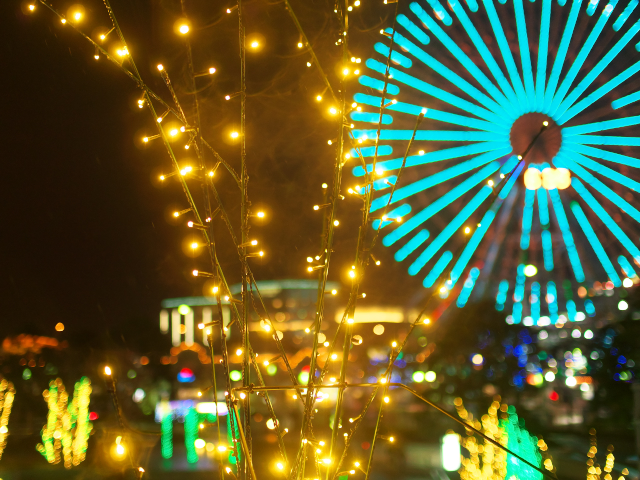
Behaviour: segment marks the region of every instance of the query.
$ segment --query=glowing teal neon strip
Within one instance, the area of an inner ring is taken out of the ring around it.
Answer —
[[[596,9],[599,2],[599,0],[590,0],[587,7],[586,12],[588,16],[592,16]]]
[[[391,61],[405,68],[412,68],[412,61],[407,57],[403,55],[396,51],[391,51]],[[382,55],[386,58],[389,56],[389,47],[379,42],[374,45],[374,50]]]
[[[520,324],[522,320],[522,313],[523,307],[521,303],[514,303],[512,311],[512,323],[515,324]]]
[[[577,178],[573,177],[571,181],[572,186],[581,196],[596,214],[613,234],[629,252],[636,261],[640,262],[640,251],[599,203]]]
[[[403,217],[410,213],[412,209],[409,204],[404,204],[396,208],[386,214],[387,218],[392,220],[383,222],[380,228],[384,228],[386,226],[390,224],[396,223],[395,219]],[[374,220],[372,223],[373,230],[377,230],[381,222],[380,220]]]
[[[452,70],[401,35],[397,31],[394,35],[394,39],[397,45],[413,55],[422,62],[455,86],[466,92],[473,98],[484,106],[488,108],[497,115],[507,115],[505,108],[497,103],[474,86],[469,83]],[[392,33],[392,29],[388,29],[388,33]]]
[[[548,191],[552,201],[552,205],[554,209],[558,223],[560,227],[565,245],[576,280],[581,283],[585,281],[585,276],[575,244],[564,208],[557,189],[553,189]]]
[[[412,36],[422,44],[425,45],[429,44],[430,39],[423,30],[410,20],[403,14],[397,15],[397,22],[409,32]]]
[[[423,286],[426,288],[432,287],[435,282],[440,275],[444,270],[453,257],[453,254],[449,251],[445,251],[443,254],[433,267],[432,269],[423,282]]]
[[[566,122],[585,109],[625,81],[631,77],[640,70],[640,61],[639,61],[612,79],[579,102],[568,110],[563,116],[562,123]],[[556,121],[560,124],[560,120]]]
[[[615,58],[640,30],[640,22],[636,22],[611,49],[605,55],[574,89],[559,106],[555,114],[556,117],[560,123],[564,123],[563,116],[566,111],[587,89],[600,75],[604,70]]]
[[[480,142],[480,143],[429,152],[423,155],[415,155],[407,157],[405,166],[410,167],[463,157],[505,148],[504,142]],[[403,158],[395,159],[377,163],[375,168],[380,167],[385,171],[389,171],[398,169],[402,166]],[[358,166],[353,169],[354,176],[364,176],[364,167]],[[367,172],[372,173],[372,164],[367,164]]]
[[[509,107],[508,101],[496,87],[462,50],[444,31],[416,2],[411,2],[410,8],[428,28],[454,56],[463,66],[482,86],[487,91],[491,97],[508,110],[505,113],[511,117],[512,113],[508,111]]]
[[[452,20],[450,16],[438,0],[427,0],[429,4],[432,8],[437,18],[442,21],[445,25],[449,26],[452,24]]]
[[[539,282],[533,282],[531,286],[532,299],[531,304],[531,316],[535,326],[540,319],[540,308],[541,310],[540,301],[540,296],[541,290]]]
[[[459,308],[463,308],[466,304],[475,285],[477,279],[479,275],[480,271],[476,266],[470,270],[467,280],[466,280],[457,300],[456,304]]]
[[[368,157],[373,157],[376,155],[376,151],[375,146],[370,146],[366,147],[359,147],[361,157]],[[383,156],[390,155],[393,151],[392,147],[388,145],[380,145],[378,147],[377,156]],[[358,154],[354,148],[349,151],[354,158],[358,156]],[[375,139],[375,132],[374,137]]]
[[[493,141],[502,141],[506,147],[509,140],[509,135],[490,134],[486,132],[475,131],[471,130],[466,131],[426,130],[418,130],[415,133],[415,141],[448,141],[471,142],[480,142],[489,139]],[[383,129],[380,133],[380,140],[410,140],[414,134],[413,130],[391,130]],[[359,138],[365,135],[369,138],[374,138],[377,134],[377,130],[373,129],[366,129],[362,130],[352,130],[354,137]],[[380,147],[379,146],[378,155],[380,155]],[[373,147],[366,147],[361,150],[367,148],[375,148]],[[363,155],[366,156],[374,156],[372,155]]]
[[[372,88],[376,90],[383,91],[385,83],[383,81],[363,75],[358,78],[359,83],[364,86]],[[395,95],[399,94],[400,90],[396,85],[389,83],[387,85],[387,92],[391,95]]]
[[[506,127],[497,125],[493,123],[461,115],[441,111],[429,108],[429,110],[419,106],[401,102],[398,102],[385,108],[385,110],[396,111],[417,116],[425,110],[424,118],[435,120],[479,130],[487,131],[499,134],[508,134],[510,130]],[[379,108],[381,104],[381,97],[373,96],[360,93],[356,93],[353,98],[356,103],[360,104],[373,106]],[[379,113],[376,120],[379,118]]]
[[[618,109],[635,102],[640,100],[640,91],[638,91],[628,95],[612,101],[611,105],[613,109]]]
[[[631,189],[637,192],[640,192],[640,182],[631,179],[620,173],[601,164],[576,153],[571,155],[572,160],[581,165],[590,169],[599,174]]]
[[[437,252],[452,236],[483,202],[487,198],[491,195],[493,189],[486,184],[462,209],[454,218],[426,248],[408,269],[409,275],[416,275]]]
[[[508,195],[516,180],[523,169],[525,165],[523,161],[518,167],[499,193],[498,198],[504,200]],[[501,168],[500,173],[506,174],[512,170],[520,162],[515,155],[509,158]]]
[[[569,89],[579,72],[587,57],[604,28],[613,8],[616,4],[618,0],[610,0],[610,2],[605,8],[593,29],[590,33],[586,41],[565,77],[556,93],[549,109],[549,114],[554,120],[558,117],[555,114],[558,107],[565,97]]]
[[[478,6],[477,0],[467,0],[467,4],[470,10],[475,13],[476,12],[477,12],[479,7]]]
[[[496,172],[500,166],[499,162],[494,161],[455,187],[446,192],[444,195],[402,224],[393,231],[383,238],[382,245],[389,246],[419,226],[434,215],[484,180],[490,175]]]
[[[501,311],[504,309],[504,304],[506,301],[507,295],[509,288],[509,284],[508,280],[504,279],[499,283],[498,290],[496,297],[496,304],[495,306],[496,310]]]
[[[604,145],[627,146],[640,146],[640,137],[609,136],[583,135],[576,135],[571,139],[576,143],[591,145]]]
[[[562,131],[563,140],[565,139],[570,143],[572,135],[578,135],[597,132],[636,125],[640,124],[640,115],[636,116],[628,117],[617,119],[598,122],[563,128]]]
[[[507,154],[504,150],[495,152],[489,152],[478,156],[415,182],[400,188],[395,191],[393,195],[392,204],[406,198],[456,177],[488,163]],[[385,207],[389,201],[390,194],[386,194],[372,201],[370,211],[373,212]]]
[[[408,243],[403,246],[396,252],[394,256],[395,260],[399,262],[405,259],[414,251],[426,241],[429,237],[429,232],[425,229],[423,229],[414,236]]]
[[[523,73],[524,83],[527,99],[528,106],[527,111],[533,111],[535,103],[535,91],[528,38],[522,0],[514,0],[514,6],[519,46],[521,57],[521,62]]]
[[[484,236],[488,230],[503,202],[495,202],[485,214],[481,220],[480,225],[474,232],[472,236],[456,263],[452,269],[450,277],[450,282],[451,286],[455,285],[472,257]],[[515,179],[519,176],[524,166],[522,164],[514,173],[512,177],[514,181],[506,183],[498,198],[504,199],[510,192],[515,182]]]
[[[606,273],[615,286],[618,287],[622,286],[621,280],[600,241],[593,229],[590,223],[579,204],[574,201],[569,205],[572,211],[598,258]]]
[[[545,97],[544,106],[541,112],[546,113],[550,110],[552,100],[554,97],[561,72],[564,65],[569,44],[573,35],[582,0],[573,0],[572,5],[556,56],[550,77],[545,92]]]
[[[549,225],[550,220],[549,216],[548,201],[547,192],[545,188],[541,188],[537,190],[538,203],[539,211],[539,217],[541,225],[544,226]]]
[[[526,94],[520,77],[509,45],[504,32],[503,28],[496,11],[492,0],[482,0],[487,12],[495,36],[512,84],[516,92],[517,102],[520,107],[519,111],[524,111],[525,106]],[[503,4],[507,1],[501,1]]]
[[[593,303],[590,299],[586,299],[584,302],[584,307],[587,314],[592,317],[595,316],[596,311]]]
[[[516,284],[513,297],[514,301],[518,303],[522,302],[524,298],[525,286],[525,282],[526,278],[523,273],[524,271],[524,264],[519,264],[517,268]]]
[[[611,202],[630,216],[636,221],[640,222],[640,212],[607,186],[589,172],[571,159],[580,155],[569,152],[562,152],[562,148],[554,160],[554,162],[558,166],[564,166],[579,176],[597,190]]]
[[[624,256],[620,255],[617,259],[618,262],[627,277],[631,278],[635,278],[638,276],[637,275],[634,269],[629,261]]]
[[[383,189],[391,188],[391,185],[395,184],[397,180],[397,176],[393,175],[387,177],[378,179],[373,182],[374,191],[385,190]],[[356,192],[362,195],[370,191],[370,186],[365,187],[355,188]]]
[[[353,111],[350,115],[351,119],[355,121],[374,123],[378,124],[380,120],[380,116],[379,112],[374,113],[368,112],[363,112]],[[382,121],[382,125],[388,125],[393,122],[393,118],[391,115],[383,114]]]
[[[542,0],[542,14],[538,53],[538,59],[536,75],[536,94],[535,111],[540,111],[544,105],[545,85],[547,69],[548,55],[548,48],[551,10],[552,0]]]
[[[458,18],[476,48],[506,97],[508,98],[512,105],[517,104],[517,99],[513,90],[484,42],[473,24],[460,4],[458,0],[449,0],[449,4]],[[477,3],[476,8],[477,11]]]
[[[522,221],[522,230],[520,244],[520,248],[523,250],[527,250],[530,245],[530,236],[532,227],[534,204],[536,191],[527,189],[526,188]]]
[[[543,257],[544,267],[546,271],[552,271],[554,267],[553,252],[552,240],[551,233],[547,230],[543,230],[541,233],[541,241],[543,249]]]
[[[566,303],[566,307],[568,315],[570,321],[574,322],[575,320],[576,312],[577,314],[575,303],[573,300],[568,300]]]
[[[558,317],[557,289],[555,284],[552,280],[547,283],[547,296],[551,295],[554,299],[550,302],[548,302],[548,307],[550,314],[552,324],[557,323]]]
[[[640,168],[640,163],[638,159],[631,157],[603,150],[597,148],[579,144],[572,144],[571,149],[576,152],[593,157],[636,168]]]
[[[612,27],[614,31],[619,31],[633,11],[634,11],[637,6],[639,2],[638,0],[631,0],[627,6],[614,23]]]
[[[499,124],[506,125],[510,123],[508,120],[483,108],[476,105],[448,92],[391,67],[390,71],[396,81],[410,86],[421,92],[443,101],[466,112],[481,118],[493,121]],[[386,68],[384,64],[371,59],[366,62],[367,67],[384,75]]]

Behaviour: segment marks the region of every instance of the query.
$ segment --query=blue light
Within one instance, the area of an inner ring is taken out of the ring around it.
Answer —
[[[613,109],[618,109],[635,102],[640,100],[640,91],[638,91],[633,93],[612,101],[611,105]]]
[[[474,174],[463,182],[450,190],[444,195],[402,224],[392,232],[383,238],[382,245],[389,246],[419,226],[438,212],[480,183],[499,168],[499,162],[495,161],[488,165],[478,172]]]
[[[630,117],[627,117],[611,120],[597,122],[569,127],[562,128],[563,145],[565,141],[569,144],[575,144],[572,140],[571,136],[604,131],[617,128],[621,128],[640,124],[640,116],[634,116]]]
[[[557,291],[555,283],[552,281],[547,282],[547,298],[548,308],[550,315],[551,323],[556,325],[558,318],[558,312]]]
[[[184,369],[181,369],[177,376],[177,378],[178,382],[183,383],[191,383],[195,381],[195,375],[192,370],[191,370],[187,368],[182,368]]]
[[[502,150],[495,152],[490,152],[473,158],[418,181],[397,189],[393,195],[392,203],[396,202],[414,195],[420,192],[475,169],[505,155]],[[376,199],[372,202],[370,211],[373,212],[385,207],[389,199],[389,193]]]
[[[574,151],[585,155],[589,155],[593,157],[637,168],[637,159],[628,156],[606,151],[595,147],[591,147],[584,145],[576,144],[572,144],[571,147]]]
[[[540,293],[541,291],[539,282],[533,282],[531,286],[531,315],[534,325],[537,325],[540,319]]]
[[[496,310],[501,311],[504,309],[504,305],[506,301],[509,287],[509,281],[505,279],[499,283],[498,292],[496,296]]]
[[[556,218],[560,227],[569,258],[576,280],[581,283],[585,281],[584,271],[583,271],[579,256],[577,251],[575,245],[568,221],[557,189],[549,190]]]
[[[384,81],[372,78],[365,75],[361,75],[358,79],[360,84],[366,87],[372,88],[376,90],[383,91],[385,85]],[[387,93],[391,95],[397,95],[400,91],[399,87],[391,83],[387,83]]]
[[[552,0],[542,0],[542,16],[538,52],[538,61],[536,75],[536,106],[535,111],[540,111],[544,103],[546,73],[547,71],[548,47],[551,10]]]
[[[412,68],[412,62],[410,59],[396,51],[391,51],[391,61],[405,68]],[[374,45],[374,50],[382,55],[386,58],[389,56],[389,47],[379,42]]]
[[[590,223],[579,204],[574,201],[572,201],[570,207],[584,232],[595,253],[607,274],[615,286],[618,287],[622,286],[622,282],[596,234],[593,229]]]
[[[351,119],[355,121],[365,122],[378,124],[380,120],[380,114],[378,113],[353,111],[350,115]],[[393,121],[393,117],[387,114],[383,114],[382,119],[382,125],[390,125]]]
[[[425,228],[419,232],[406,244],[398,250],[394,256],[395,260],[399,262],[405,259],[429,238],[429,233]]]
[[[420,255],[409,268],[409,275],[416,275],[424,266],[456,231],[460,229],[463,224],[469,217],[491,194],[493,190],[488,186],[484,186],[462,209],[454,218],[440,233],[434,240]],[[400,229],[399,227],[394,233]]]
[[[568,314],[569,320],[573,322],[576,321],[576,316],[577,312],[575,304],[576,303],[572,300],[567,300],[566,305],[567,312]]]
[[[632,279],[637,277],[637,275],[633,267],[626,257],[620,255],[617,259],[618,262],[623,271],[627,277],[632,278]]]
[[[425,45],[429,44],[430,38],[415,24],[410,20],[403,14],[399,14],[397,18],[398,23],[408,31],[415,38],[421,43]]]
[[[522,0],[514,0],[514,6],[519,46],[521,57],[521,64],[523,72],[524,83],[528,104],[527,111],[531,111],[534,109],[535,101],[535,90],[533,78],[531,59],[525,18]]]
[[[369,146],[367,147],[359,147],[360,155],[363,157],[374,157],[376,154],[376,146]],[[392,147],[387,145],[379,145],[377,151],[377,156],[383,156],[390,155],[393,151]],[[358,153],[352,148],[350,152],[353,157],[357,157]],[[373,138],[375,138],[375,130],[373,130]],[[358,138],[357,136],[354,138]]]
[[[452,19],[438,0],[427,0],[429,4],[432,8],[437,18],[442,21],[445,25],[450,26],[452,23]]]
[[[546,189],[542,188],[537,190],[538,203],[539,217],[540,222],[542,226],[548,226],[550,221],[548,203],[548,198]]]
[[[592,300],[588,299],[584,301],[584,307],[587,314],[591,317],[595,316],[596,310]]]
[[[614,23],[612,27],[614,31],[619,31],[634,10],[637,6],[639,2],[638,0],[632,0],[627,6]]]
[[[596,9],[599,2],[599,0],[590,0],[588,4],[587,3],[587,7],[586,11],[587,15],[592,16]]]
[[[534,203],[536,192],[535,190],[526,189],[522,221],[522,231],[520,243],[520,248],[523,250],[528,250],[530,243],[530,235],[532,226]]]
[[[541,241],[543,249],[543,257],[544,267],[546,271],[552,271],[554,268],[553,250],[551,233],[547,230],[543,230],[541,233]]]
[[[477,279],[479,275],[480,271],[477,267],[471,269],[457,300],[456,305],[460,308],[464,307],[468,301],[471,293],[475,285]]]
[[[449,251],[445,251],[438,261],[435,264],[432,269],[424,280],[422,285],[426,288],[432,287],[435,282],[440,275],[452,259],[454,255]]]

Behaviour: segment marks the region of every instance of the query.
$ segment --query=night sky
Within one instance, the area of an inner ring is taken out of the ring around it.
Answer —
[[[191,269],[209,270],[205,254],[195,260],[182,252],[193,236],[185,227],[187,215],[175,222],[170,213],[187,205],[175,179],[159,186],[158,175],[170,172],[168,155],[159,142],[142,145],[141,138],[156,132],[148,111],[136,108],[141,94],[132,81],[104,58],[95,62],[93,47],[41,5],[33,15],[23,15],[19,2],[1,2],[0,13],[4,20],[0,43],[2,64],[4,173],[0,179],[0,209],[4,227],[0,234],[0,335],[23,333],[52,335],[57,321],[67,325],[65,335],[78,340],[139,342],[158,335],[157,316],[162,298],[202,294],[202,281],[192,279]],[[246,1],[247,39],[258,39],[263,47],[257,52],[247,51],[247,139],[250,197],[255,211],[262,208],[269,214],[266,221],[252,221],[251,237],[259,239],[267,257],[253,262],[256,279],[308,278],[305,257],[319,253],[321,217],[311,206],[322,201],[322,182],[331,183],[335,152],[326,142],[336,136],[336,126],[327,113],[329,102],[318,105],[314,97],[325,89],[315,69],[305,66],[310,57],[296,47],[299,37],[282,4]],[[227,4],[190,1],[195,69],[218,68],[216,75],[198,80],[204,138],[239,172],[239,146],[228,135],[238,124],[240,100],[225,101],[222,97],[239,89],[237,16],[223,13]],[[139,70],[149,85],[167,100],[171,99],[155,67],[160,62],[166,67],[188,116],[193,112],[193,98],[187,84],[184,41],[172,31],[174,22],[180,18],[179,2],[112,2]],[[341,48],[334,45],[337,22],[327,1],[292,3],[335,87]],[[364,285],[386,303],[398,303],[422,293],[419,279],[408,279],[403,267],[394,263],[391,254],[379,247],[376,253],[386,268]],[[340,208],[332,279],[341,280],[352,262],[360,204],[347,198]],[[390,9],[353,15],[352,54],[364,57]],[[239,280],[238,262],[222,222],[218,222],[219,255],[230,284]],[[239,194],[221,168],[215,178],[230,217],[239,220]],[[88,12],[81,28],[90,34],[109,24],[102,2],[85,3]],[[190,160],[181,143],[176,148],[181,163]],[[71,3],[58,2],[53,4],[64,13]]]

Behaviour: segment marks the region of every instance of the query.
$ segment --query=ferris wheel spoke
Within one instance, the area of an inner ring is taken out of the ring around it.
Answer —
[[[576,163],[590,169],[599,174],[628,188],[637,192],[640,192],[640,183],[624,175],[589,158],[576,153],[576,154],[571,155],[572,160]]]
[[[519,46],[521,57],[521,65],[523,73],[524,83],[528,104],[528,111],[534,111],[536,93],[535,92],[530,51],[523,5],[523,0],[514,0],[514,5],[518,38]]]
[[[617,258],[618,263],[626,276],[630,278],[634,278],[638,276],[637,275],[633,267],[626,257],[625,257],[621,255]]]
[[[486,184],[480,190],[460,211],[454,218],[425,249],[408,269],[409,275],[416,275],[431,259],[454,233],[461,228],[463,224],[471,215],[492,193],[493,189]]]
[[[560,122],[564,123],[563,116],[564,114],[599,76],[604,70],[633,38],[640,30],[640,20],[634,24],[616,44],[612,49],[608,51],[605,55],[596,65],[574,89],[559,106],[556,112],[556,116]]]
[[[500,114],[506,115],[497,104],[466,82],[465,83],[479,94],[478,100],[486,98],[487,102],[495,106],[498,113],[486,109],[430,84],[398,70],[391,67],[390,72],[396,81],[404,84],[435,98],[445,102],[466,112],[475,115],[479,118],[492,121],[495,123],[507,126],[511,123]],[[384,76],[386,70],[386,65],[375,60],[370,59],[366,61],[366,66],[379,73]]]
[[[546,189],[538,189],[537,192],[538,208],[539,218],[540,222],[543,227],[548,227],[550,222],[548,203],[548,197]]]
[[[420,155],[407,156],[405,168],[458,158],[498,150],[502,150],[506,148],[504,142],[480,142],[474,144],[433,151]],[[403,162],[403,158],[399,158],[376,163],[376,168],[380,168],[386,172],[401,168]],[[365,172],[363,166],[356,166],[353,170],[353,175],[359,177],[364,176]],[[367,173],[373,172],[373,164],[367,164]]]
[[[425,228],[420,231],[414,237],[397,251],[394,256],[394,259],[399,262],[403,261],[405,259],[418,248],[428,239],[430,234]]]
[[[388,46],[380,42],[379,42],[374,45],[374,50],[383,56],[385,59],[390,56],[392,62],[401,66],[405,68],[411,68],[413,64],[412,60],[404,55],[400,53],[395,50],[391,50]]]
[[[508,98],[512,109],[514,105],[518,105],[518,101],[514,91],[509,83],[473,24],[470,20],[459,1],[460,0],[449,0],[449,4],[456,15],[487,66],[500,87],[503,93]]]
[[[559,79],[566,57],[568,49],[576,24],[582,0],[573,0],[569,16],[563,32],[561,40],[547,86],[545,92],[545,97],[542,113],[548,113],[555,94]]]
[[[407,17],[403,14],[399,14],[397,18],[397,22],[409,33],[424,46],[430,43],[430,39],[428,35],[413,22]]]
[[[552,205],[559,225],[571,265],[577,282],[581,283],[585,281],[585,277],[584,272],[579,255],[577,251],[571,230],[560,196],[557,189],[552,189],[548,191],[552,201]]]
[[[470,270],[468,277],[463,286],[457,299],[456,304],[459,308],[463,308],[467,303],[472,291],[475,286],[476,281],[479,275],[480,271],[476,266]]]
[[[503,59],[505,63],[511,82],[515,91],[520,111],[524,111],[526,104],[526,95],[525,90],[508,43],[501,23],[498,17],[493,0],[482,0],[487,13]]]
[[[456,186],[449,190],[441,197],[399,226],[395,230],[384,237],[382,243],[386,246],[392,245],[397,241],[421,225],[427,220],[479,184],[501,167],[499,161],[494,161]]]
[[[580,144],[575,144],[570,147],[575,151],[582,154],[620,164],[636,168],[640,168],[640,159],[612,152],[598,148]]]
[[[554,162],[557,166],[563,166],[569,169],[593,187],[595,188],[609,200],[639,223],[640,221],[640,211],[639,211],[593,175],[575,162],[573,159],[580,154],[559,153]]]
[[[393,33],[396,44],[411,54],[417,59],[433,70],[452,84],[489,109],[496,115],[514,115],[510,111],[509,106],[501,105],[472,85],[452,70],[444,65],[440,62],[413,43],[399,33]],[[393,78],[396,79],[396,74],[392,73]],[[388,32],[393,32],[389,28]],[[379,72],[381,69],[377,66]]]
[[[640,0],[631,0],[627,6],[614,23],[612,27],[614,31],[619,31],[622,27],[626,21],[633,12],[637,6]]]
[[[571,181],[571,185],[574,189],[584,200],[605,225],[627,250],[636,261],[640,263],[640,251],[638,248],[629,238],[608,213],[578,179],[574,177]]]
[[[640,146],[640,137],[611,136],[582,135],[576,135],[571,139],[577,143],[585,145],[601,145],[624,146]]]
[[[423,281],[423,285],[426,289],[432,287],[447,266],[453,258],[453,254],[449,251],[445,251],[439,259],[432,268],[432,269]]]
[[[389,202],[390,194],[386,194],[374,200],[371,205],[370,211],[374,212],[384,207],[388,204],[392,204],[404,199],[463,174],[473,170],[499,158],[509,153],[506,149],[488,152],[456,165],[441,171],[435,174],[395,190],[391,203]]]
[[[564,128],[562,132],[563,138],[567,140],[567,143],[572,143],[570,136],[599,132],[618,128],[622,128],[630,126],[639,125],[640,123],[640,115],[637,116],[625,117],[618,119],[598,122],[568,127]]]
[[[418,3],[414,2],[409,7],[427,27],[438,39],[454,56],[460,63],[482,86],[493,99],[505,109],[509,109],[509,103],[502,93],[449,36],[444,31],[422,8]]]
[[[612,109],[616,110],[630,104],[640,100],[640,90],[615,100],[611,102]]]
[[[616,288],[622,286],[622,282],[619,276],[600,241],[585,214],[579,204],[575,200],[569,205],[572,211],[597,257],[609,278],[613,283]]]
[[[536,92],[535,111],[541,111],[544,103],[545,87],[548,58],[548,50],[550,23],[552,0],[542,0],[542,12],[540,32],[538,52],[538,59],[536,73]]]
[[[527,250],[530,245],[530,239],[533,222],[533,218],[534,204],[536,196],[536,190],[526,189],[525,193],[524,206],[522,220],[522,230],[520,242],[520,248],[523,250]]]
[[[601,15],[589,35],[587,39],[563,80],[559,88],[554,97],[549,109],[549,115],[555,118],[555,115],[560,104],[564,99],[571,85],[574,81],[597,40],[602,32],[617,0],[612,0],[604,9]]]
[[[572,107],[559,118],[556,120],[559,125],[565,123],[576,115],[584,110],[625,81],[640,71],[640,60],[596,90]]]

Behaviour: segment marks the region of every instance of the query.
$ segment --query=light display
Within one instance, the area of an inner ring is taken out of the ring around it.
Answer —
[[[35,447],[49,463],[56,464],[63,460],[64,467],[69,469],[85,460],[88,442],[93,426],[89,419],[89,405],[91,390],[91,382],[87,377],[83,377],[75,383],[73,395],[70,402],[69,397],[61,378],[50,382],[49,389],[43,392],[44,399],[48,406],[47,422],[41,431],[42,442]]]
[[[8,424],[15,396],[15,389],[13,384],[5,379],[0,380],[0,460],[1,458],[7,443],[7,438],[9,434]]]
[[[570,279],[574,292],[578,285],[608,278],[617,287],[635,272],[625,266],[640,261],[640,250],[632,236],[627,217],[640,222],[640,212],[632,205],[633,191],[638,191],[637,160],[627,154],[640,140],[636,130],[640,117],[632,115],[640,96],[630,82],[640,68],[640,61],[620,69],[621,58],[635,58],[634,42],[640,23],[627,21],[636,4],[632,1],[626,6],[614,0],[606,4],[542,0],[542,5],[514,0],[513,9],[502,1],[449,1],[450,12],[439,1],[412,1],[404,12],[396,16],[395,27],[380,31],[390,40],[374,44],[378,57],[367,59],[350,117],[357,127],[352,131],[355,142],[349,156],[359,159],[352,173],[361,183],[367,173],[376,173],[373,189],[379,191],[369,210],[387,220],[372,226],[383,234],[382,244],[395,250],[395,260],[408,263],[408,274],[424,276],[423,285],[459,292],[457,306],[464,307],[478,279],[499,278],[494,288],[497,310],[505,310],[505,302],[513,296],[510,323],[521,323],[527,315],[536,326],[543,316],[555,324],[559,320],[556,283]],[[565,296],[560,308],[572,320],[588,308],[567,304],[573,298]],[[397,148],[402,150],[415,133],[415,147],[404,157],[392,157]],[[584,42],[573,41],[578,20],[588,29]],[[528,282],[521,271],[525,265],[537,269]],[[409,129],[422,112],[425,120],[420,130]],[[397,183],[404,170],[409,181]],[[519,238],[519,249],[513,247],[512,237]],[[387,80],[386,58],[392,61]],[[617,266],[612,259],[621,256]],[[612,131],[620,136],[602,134]]]

